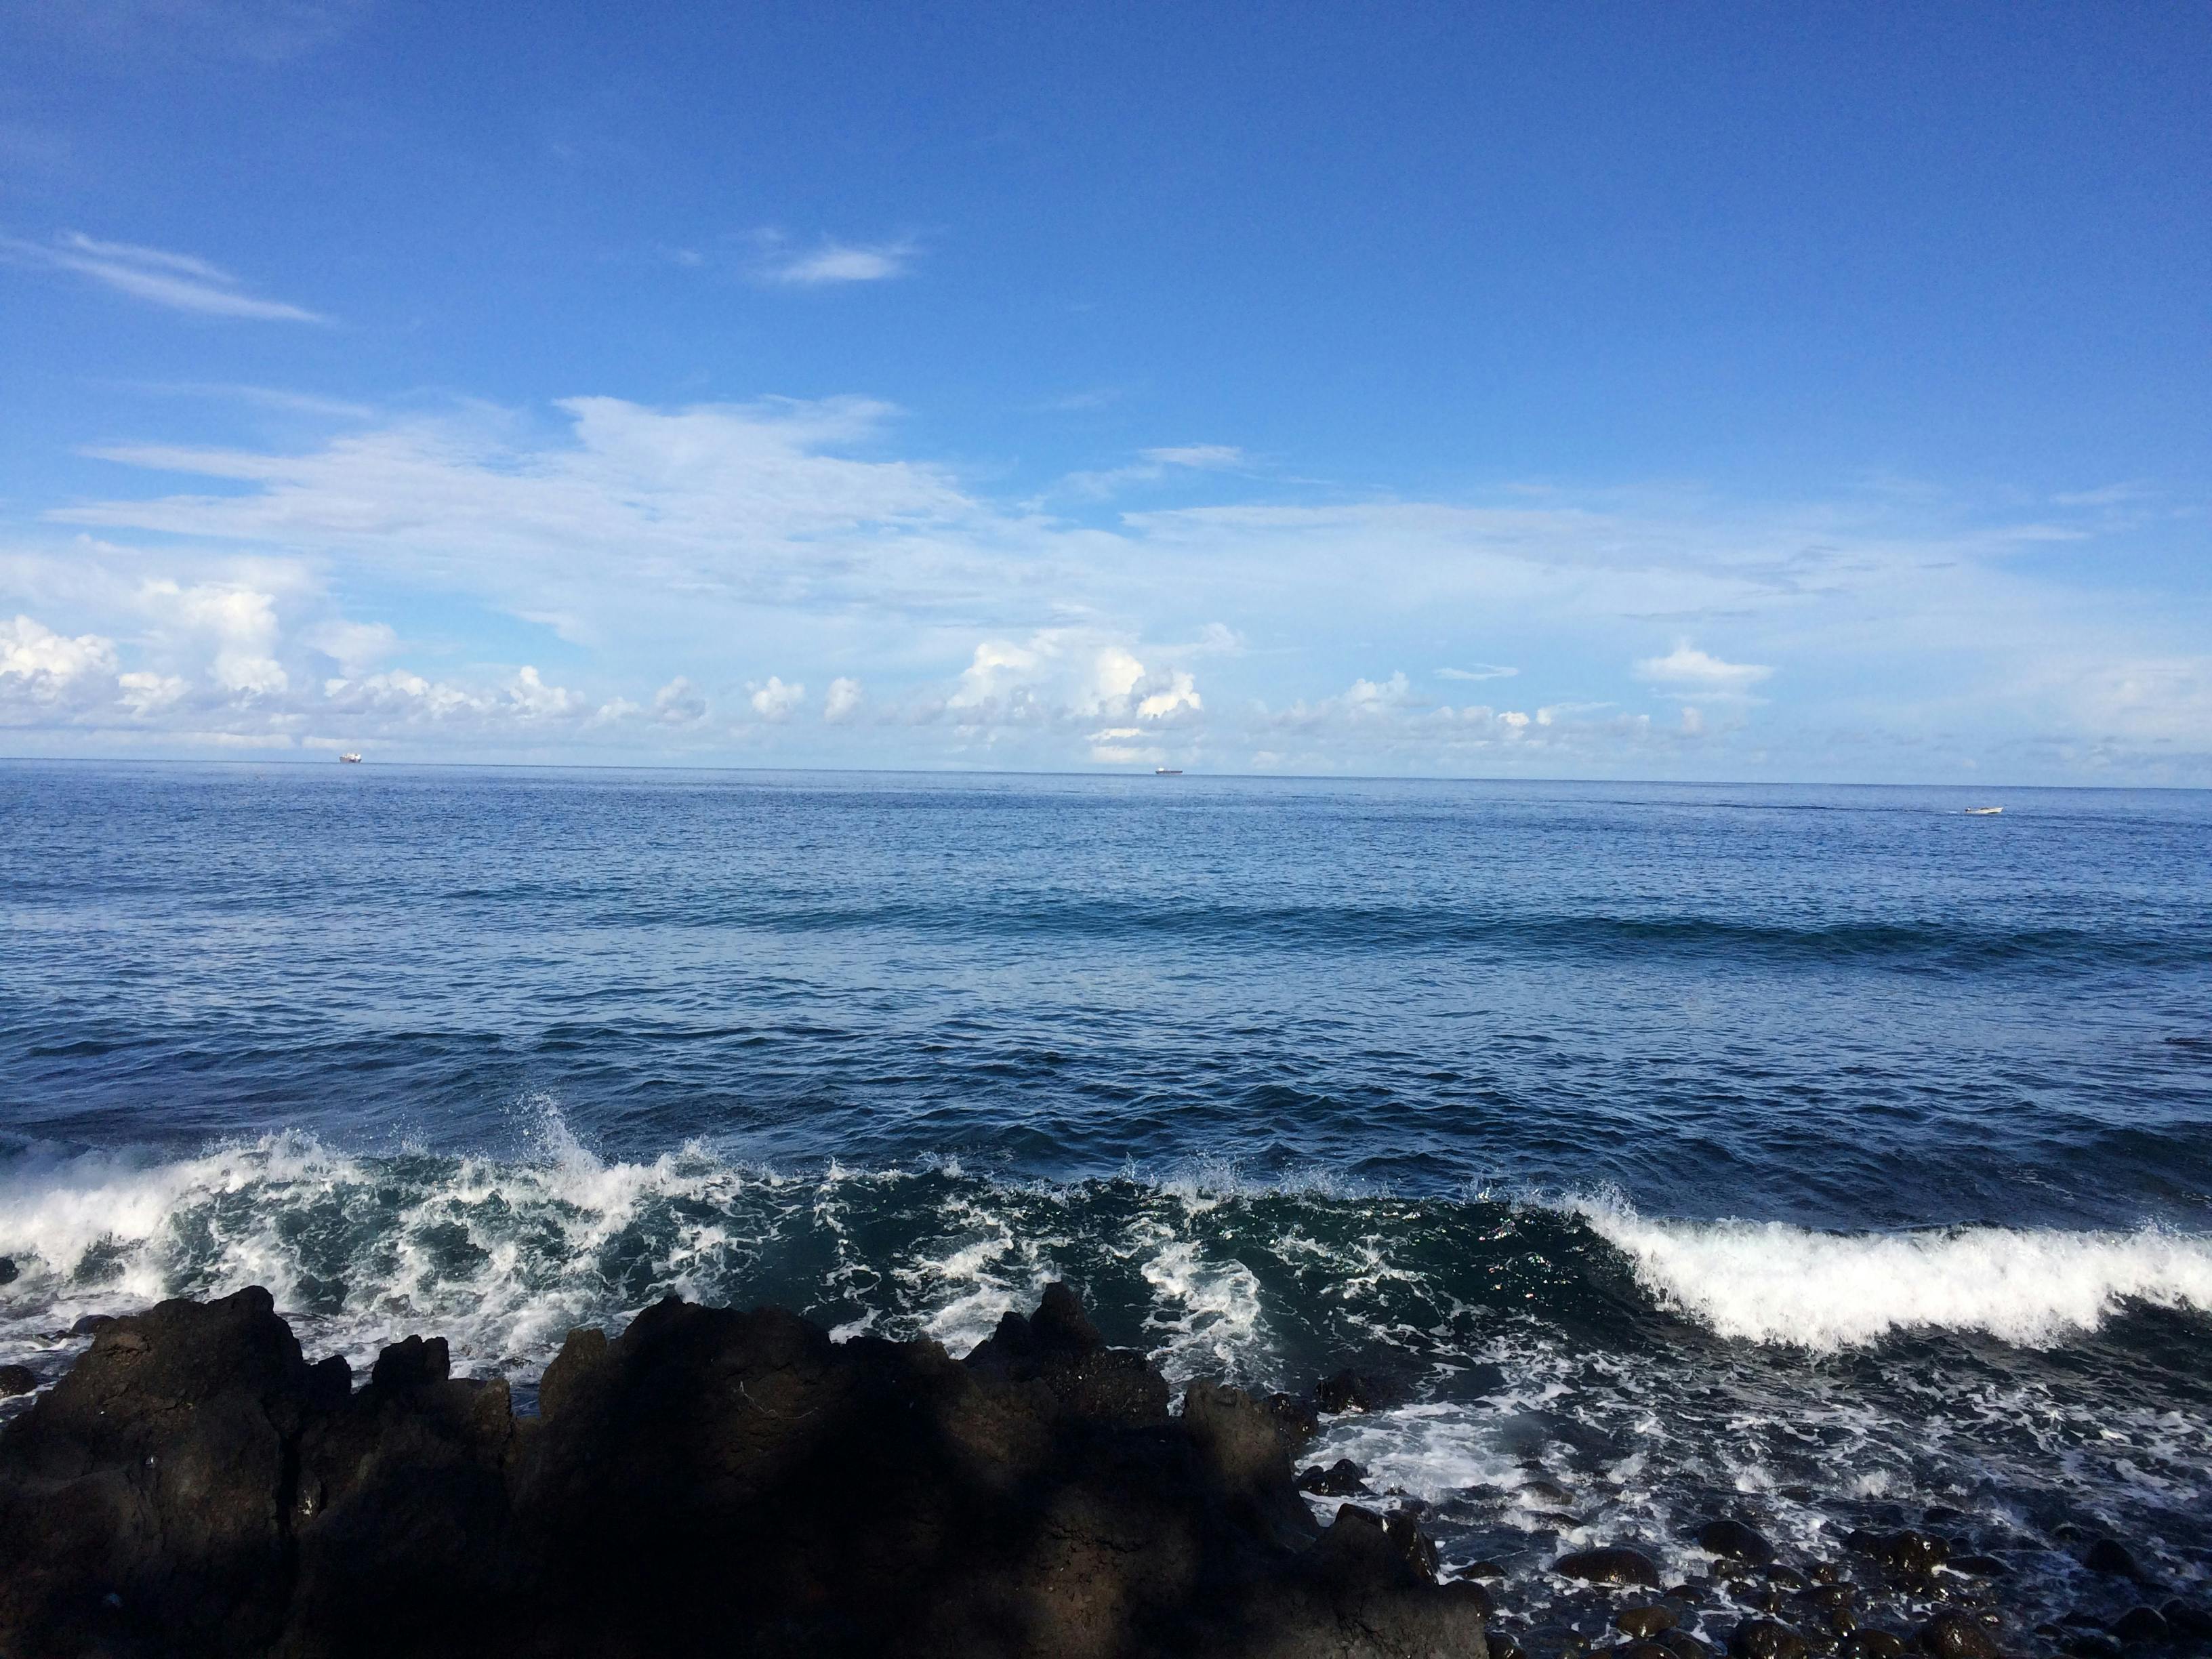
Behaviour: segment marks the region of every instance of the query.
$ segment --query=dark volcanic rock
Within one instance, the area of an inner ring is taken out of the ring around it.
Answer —
[[[1289,1395],[1279,1392],[1268,1395],[1261,1405],[1275,1427],[1287,1455],[1294,1456],[1319,1433],[1320,1424],[1315,1410]]]
[[[1315,1397],[1320,1411],[1328,1413],[1364,1413],[1373,1409],[1377,1401],[1375,1388],[1369,1379],[1346,1368],[1315,1385]]]
[[[1614,1615],[1615,1626],[1632,1638],[1646,1641],[1675,1627],[1680,1620],[1673,1610],[1659,1603],[1625,1608]]]
[[[1842,1650],[1847,1659],[1900,1659],[1906,1650],[1906,1645],[1903,1638],[1887,1631],[1863,1629],[1853,1632],[1844,1638]]]
[[[2123,1545],[2111,1539],[2098,1539],[2090,1545],[2083,1557],[2084,1563],[2092,1571],[2136,1579],[2141,1576],[2139,1566],[2131,1553]]]
[[[34,1391],[38,1385],[36,1375],[27,1367],[18,1364],[0,1365],[0,1398],[17,1396]]]
[[[1984,1554],[1969,1554],[1950,1557],[1947,1564],[1953,1571],[1979,1577],[1999,1577],[2010,1576],[2013,1569],[1998,1558]]]
[[[1632,1584],[1657,1589],[1662,1579],[1655,1564],[1646,1556],[1635,1550],[1625,1548],[1599,1548],[1571,1553],[1553,1563],[1553,1572],[1595,1583]]]
[[[1928,1575],[1944,1565],[1949,1554],[1949,1545],[1942,1539],[1909,1530],[1884,1534],[1855,1530],[1845,1538],[1848,1547],[1901,1571],[1918,1575]]]
[[[1366,1470],[1346,1457],[1325,1469],[1317,1464],[1310,1467],[1297,1476],[1297,1484],[1299,1490],[1322,1496],[1349,1497],[1360,1495],[1369,1491],[1364,1483]]]
[[[1916,1640],[1921,1650],[1936,1659],[1997,1659],[1998,1648],[1986,1629],[1977,1621],[1957,1614],[1944,1613],[1931,1619],[1918,1630]]]
[[[2114,1620],[2110,1626],[2112,1633],[2124,1644],[2144,1643],[2162,1643],[2170,1639],[2173,1632],[2167,1620],[2158,1612],[2148,1607],[2137,1606]]]
[[[1729,1638],[1729,1650],[1733,1659],[1803,1659],[1808,1649],[1803,1637],[1789,1626],[1770,1620],[1751,1618],[1740,1623]]]
[[[82,1316],[72,1324],[68,1333],[72,1337],[94,1335],[101,1330],[117,1322],[114,1316],[94,1314]]]
[[[2183,1636],[2200,1641],[2212,1638],[2212,1612],[2197,1604],[2176,1597],[2163,1602],[2159,1611],[2172,1631]]]
[[[1764,1567],[1775,1560],[1776,1551],[1771,1542],[1749,1525],[1734,1519],[1722,1518],[1707,1522],[1698,1529],[1694,1538],[1699,1547],[1711,1554]]]
[[[0,1255],[0,1285],[14,1282],[20,1275],[20,1270],[15,1261],[11,1258]]]
[[[1294,1487],[1276,1413],[1237,1390],[1199,1382],[1171,1415],[1165,1383],[1137,1354],[1107,1347],[1070,1292],[1054,1285],[1033,1316],[1012,1316],[963,1363],[932,1342],[830,1341],[820,1328],[780,1310],[708,1310],[671,1299],[645,1311],[619,1336],[574,1332],[541,1382],[539,1419],[517,1423],[503,1382],[453,1379],[443,1342],[410,1339],[387,1347],[357,1393],[342,1360],[311,1367],[260,1290],[206,1305],[175,1301],[103,1328],[78,1366],[0,1433],[0,1655],[172,1656],[515,1654],[531,1659],[742,1651],[750,1655],[1025,1656],[1485,1656],[1487,1595],[1474,1584],[1435,1585],[1435,1551],[1412,1518],[1345,1506],[1323,1530]]]

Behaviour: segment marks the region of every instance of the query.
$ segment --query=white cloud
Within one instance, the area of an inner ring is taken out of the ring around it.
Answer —
[[[1236,446],[1200,444],[1148,448],[1139,452],[1146,460],[1165,465],[1199,470],[1222,470],[1243,465],[1246,458],[1243,450]]]
[[[687,678],[678,676],[659,688],[653,696],[654,717],[665,725],[686,726],[704,720],[708,711],[707,701],[694,690]]]
[[[164,631],[196,636],[212,642],[214,649],[210,669],[216,684],[224,690],[249,696],[269,696],[284,691],[290,678],[275,654],[279,632],[276,595],[244,586],[211,583],[186,586],[165,580],[148,583],[143,592],[143,603]]]
[[[507,688],[507,695],[517,713],[526,718],[534,720],[566,715],[581,708],[583,700],[569,690],[544,683],[537,667],[527,665],[521,667]]]
[[[65,637],[25,615],[17,615],[10,624],[0,628],[0,677],[19,678],[33,696],[52,696],[86,676],[113,673],[117,663],[113,641],[93,634]]]
[[[763,238],[776,247],[762,266],[763,274],[772,282],[798,286],[817,286],[884,281],[906,275],[917,249],[910,240],[866,245],[825,241],[811,250],[789,251],[780,246],[781,238]]]
[[[233,319],[321,323],[328,319],[303,307],[256,297],[245,291],[237,277],[205,259],[150,247],[94,239],[76,232],[64,232],[50,245],[0,237],[0,258],[78,275],[136,298],[187,313]]]
[[[750,700],[751,708],[765,720],[776,724],[787,720],[804,701],[805,685],[798,683],[787,684],[772,674],[766,681],[753,691]]]
[[[1740,695],[1771,677],[1774,671],[1768,665],[1729,663],[1684,641],[1667,656],[1641,659],[1633,665],[1637,676],[1684,695],[1725,696]]]
[[[1521,671],[1516,666],[1477,663],[1474,668],[1443,667],[1436,671],[1439,678],[1461,682],[1479,682],[1516,676]]]
[[[830,683],[823,713],[823,720],[832,724],[842,722],[857,711],[862,700],[862,686],[858,679],[840,676]]]

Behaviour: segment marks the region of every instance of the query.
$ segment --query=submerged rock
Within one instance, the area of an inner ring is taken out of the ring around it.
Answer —
[[[1662,1583],[1658,1569],[1650,1558],[1633,1549],[1611,1547],[1573,1553],[1553,1563],[1553,1572],[1595,1583],[1631,1584],[1656,1589]]]
[[[1777,1553],[1770,1540],[1749,1525],[1734,1519],[1722,1518],[1707,1522],[1698,1530],[1694,1539],[1700,1548],[1715,1556],[1746,1562],[1755,1566],[1765,1566],[1774,1561]]]
[[[1171,1413],[1166,1384],[1138,1353],[1108,1347],[1066,1288],[1053,1285],[1033,1316],[1012,1316],[963,1362],[930,1341],[841,1343],[787,1311],[705,1309],[672,1298],[642,1312],[621,1335],[574,1332],[541,1382],[539,1419],[517,1421],[503,1382],[453,1378],[444,1343],[411,1338],[386,1348],[358,1391],[343,1360],[311,1367],[261,1290],[209,1304],[174,1301],[103,1328],[78,1365],[0,1433],[0,1654],[151,1656],[512,1653],[531,1657],[730,1651],[756,1655],[1018,1656],[1486,1656],[1480,1586],[1434,1584],[1435,1550],[1409,1514],[1383,1517],[1347,1504],[1323,1529],[1294,1486],[1276,1413],[1238,1390],[1199,1382]]]
[[[1296,1483],[1301,1491],[1322,1496],[1352,1497],[1367,1492],[1365,1469],[1349,1458],[1344,1458],[1325,1469],[1317,1464],[1310,1467],[1298,1475]]]

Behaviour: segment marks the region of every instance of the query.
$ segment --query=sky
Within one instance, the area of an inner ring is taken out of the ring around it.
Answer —
[[[433,5],[416,0],[0,0],[0,755],[1021,769],[2212,786],[2212,5],[1954,4],[899,4]]]

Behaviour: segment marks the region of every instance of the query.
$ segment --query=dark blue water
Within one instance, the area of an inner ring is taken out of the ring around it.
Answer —
[[[2052,1606],[2097,1598],[2054,1527],[2124,1529],[2178,1586],[2212,1571],[2203,1522],[2212,1454],[2212,797],[2206,793],[5,764],[0,764],[0,1246],[20,1272],[0,1292],[0,1345],[51,1374],[73,1350],[49,1335],[81,1311],[268,1282],[315,1341],[362,1354],[403,1328],[448,1330],[466,1364],[529,1382],[571,1322],[612,1322],[671,1288],[720,1301],[786,1300],[836,1326],[966,1341],[1054,1274],[1084,1283],[1113,1336],[1154,1349],[1171,1372],[1289,1386],[1349,1362],[1392,1378],[1393,1409],[1333,1425],[1330,1443],[1430,1504],[1454,1548],[1534,1559],[1565,1538],[1669,1540],[1682,1516],[1727,1493],[1792,1538],[1956,1507]],[[1520,1493],[1544,1479],[1577,1489],[1572,1506]]]

